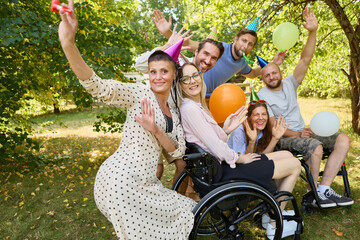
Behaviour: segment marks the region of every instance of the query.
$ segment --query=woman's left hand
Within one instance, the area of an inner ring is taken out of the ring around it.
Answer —
[[[149,99],[148,101],[145,97],[142,101],[141,99],[141,112],[142,116],[141,120],[138,116],[134,116],[135,120],[145,129],[149,131],[154,134],[156,134],[159,130],[159,129],[155,122],[155,115],[154,108],[151,107],[151,104]]]
[[[289,124],[286,125],[286,119],[282,116],[280,115],[278,119],[276,120],[272,129],[272,136],[277,140],[279,140],[284,134],[288,128],[289,126]]]
[[[243,106],[234,113],[228,116],[224,123],[223,129],[229,136],[229,134],[243,123],[247,117],[246,115],[247,113],[247,109]]]

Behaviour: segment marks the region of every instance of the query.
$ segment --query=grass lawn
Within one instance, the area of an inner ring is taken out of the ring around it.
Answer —
[[[39,132],[33,137],[42,141],[43,146],[40,153],[35,153],[47,164],[41,167],[33,167],[18,159],[10,159],[6,165],[1,165],[0,180],[0,239],[117,239],[112,226],[98,210],[93,199],[93,186],[96,173],[102,162],[116,150],[121,139],[121,134],[106,134],[93,132],[92,127],[96,114],[104,109],[97,108],[81,112],[71,111],[56,115],[46,115],[37,117],[33,120],[39,124],[51,121],[57,121],[57,124],[49,128],[38,128]],[[317,209],[313,215],[304,216],[305,229],[301,239],[317,240],[324,239],[356,239],[359,231],[357,225],[360,221],[360,209],[359,205],[360,187],[358,182],[360,177],[360,138],[351,132],[351,115],[350,100],[334,99],[325,100],[314,98],[300,98],[299,102],[306,125],[309,125],[312,116],[317,112],[327,110],[336,112],[342,122],[340,131],[350,134],[352,141],[352,146],[347,159],[347,165],[352,192],[355,203],[351,209],[343,208],[335,208],[321,211]],[[171,188],[174,166],[168,165],[165,169],[162,181],[165,186]],[[299,178],[294,193],[300,205],[301,197],[306,192],[306,183]],[[339,177],[332,186],[339,193],[343,193],[342,181]]]

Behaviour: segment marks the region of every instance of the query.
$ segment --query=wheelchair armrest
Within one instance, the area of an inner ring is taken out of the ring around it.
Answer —
[[[207,153],[205,152],[201,152],[203,153],[193,153],[187,154],[183,156],[183,160],[187,162],[188,161],[192,161],[200,159],[207,156]]]

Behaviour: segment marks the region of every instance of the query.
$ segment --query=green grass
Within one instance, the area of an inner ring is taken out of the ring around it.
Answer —
[[[93,197],[93,184],[97,170],[103,161],[117,149],[121,138],[121,134],[105,134],[92,132],[92,124],[98,111],[107,111],[101,107],[81,112],[69,111],[56,116],[52,114],[39,116],[32,119],[38,124],[49,121],[58,122],[50,128],[43,128],[33,137],[42,141],[43,147],[39,153],[33,153],[45,159],[48,164],[42,167],[34,168],[19,159],[10,159],[7,164],[0,166],[0,239],[116,239],[112,226],[96,207]],[[301,109],[307,125],[314,114],[320,111],[329,110],[337,113],[342,123],[340,130],[350,135],[352,139],[352,146],[347,159],[347,164],[352,192],[355,203],[351,209],[343,208],[336,208],[325,210],[316,210],[314,214],[309,216],[304,216],[305,227],[302,239],[318,240],[323,239],[353,239],[358,234],[357,225],[360,220],[359,198],[360,190],[359,184],[360,172],[360,142],[359,136],[351,132],[351,112],[349,100],[333,99],[327,100],[312,98],[299,98]],[[174,165],[166,165],[162,181],[165,186],[171,188]],[[306,190],[306,183],[299,178],[294,193],[300,205],[301,198]],[[343,192],[341,179],[337,178],[332,187],[339,192]],[[63,124],[58,124],[60,119]]]

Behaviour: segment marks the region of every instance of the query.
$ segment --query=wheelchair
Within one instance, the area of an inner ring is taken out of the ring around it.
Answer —
[[[298,152],[293,150],[292,154],[300,160],[303,170],[300,176],[302,179],[309,183],[310,189],[312,190],[303,195],[301,204],[302,204],[301,211],[306,214],[310,214],[314,213],[314,209],[313,200],[316,199],[316,204],[319,209],[324,209],[318,204],[319,200],[314,180],[310,172],[310,167],[306,163],[304,159],[302,154]],[[345,161],[341,167],[336,176],[342,176],[344,187],[344,196],[352,198],[348,177],[348,173],[347,171]],[[329,151],[324,151],[323,155],[322,160],[325,160],[329,157],[330,153]],[[323,171],[319,172],[319,177],[323,176]],[[351,205],[346,207],[351,209]]]
[[[188,176],[192,179],[194,186],[194,190],[200,195],[201,199],[193,210],[194,216],[194,225],[191,233],[189,237],[190,240],[199,239],[233,239],[237,240],[250,239],[262,239],[266,238],[266,231],[261,231],[262,217],[263,214],[268,214],[271,219],[275,220],[276,224],[275,234],[273,239],[281,239],[283,224],[283,220],[295,220],[298,224],[293,239],[299,239],[303,229],[302,220],[295,198],[290,192],[278,192],[274,195],[264,188],[256,184],[250,182],[237,180],[225,182],[219,182],[221,175],[221,166],[218,160],[202,149],[198,145],[191,143],[187,143],[186,155],[182,156],[187,165],[184,170],[175,181],[172,189],[177,191],[184,180]],[[280,205],[281,201],[291,201],[295,214],[292,216],[282,216]],[[280,197],[284,198],[280,201],[275,200]]]

